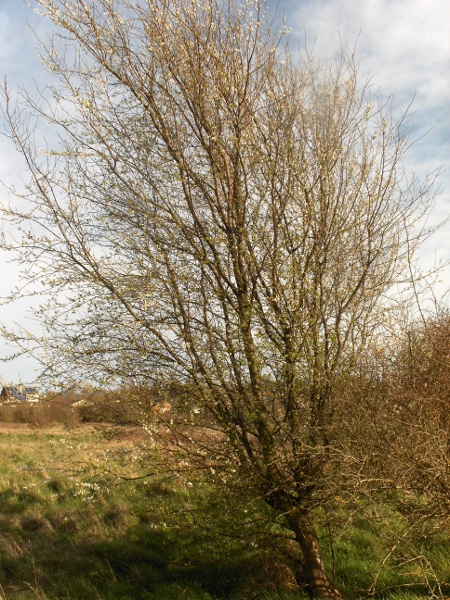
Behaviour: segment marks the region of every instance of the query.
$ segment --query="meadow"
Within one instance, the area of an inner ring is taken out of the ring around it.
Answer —
[[[301,596],[291,569],[294,561],[281,525],[271,524],[263,506],[245,498],[245,494],[237,498],[224,486],[219,490],[200,474],[196,479],[168,473],[145,477],[157,451],[147,440],[144,433],[132,428],[113,428],[90,424],[70,428],[59,425],[41,427],[10,423],[0,425],[0,596],[4,600],[140,600],[298,600]],[[412,600],[420,598],[447,598],[450,594],[450,535],[447,531],[421,541],[423,553],[413,553],[402,533],[403,524],[393,512],[362,508],[349,514],[343,506],[339,526],[333,528],[333,543],[327,557],[329,568],[346,598],[372,597],[393,600]],[[393,548],[382,531],[397,530],[397,542]],[[330,534],[324,517],[322,534],[325,541]]]

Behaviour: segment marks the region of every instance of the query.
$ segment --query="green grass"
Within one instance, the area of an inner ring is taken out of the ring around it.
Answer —
[[[70,431],[51,428],[45,430],[0,432],[0,597],[9,600],[292,600],[302,598],[295,589],[291,563],[283,551],[282,526],[270,522],[268,509],[220,489],[220,494],[200,477],[191,485],[181,479],[159,478],[125,481],[107,476],[106,470],[128,474],[140,468],[139,458],[144,450],[136,448],[136,456],[124,452],[134,447],[134,440],[106,438],[92,429],[80,428]],[[448,532],[421,542],[413,548],[406,538],[389,554],[393,539],[388,530],[400,539],[405,525],[396,512],[382,507],[361,511],[349,520],[345,509],[335,525],[334,547],[336,582],[347,598],[363,598],[376,579],[376,598],[399,600],[440,597],[435,581],[450,582],[450,545]],[[332,555],[327,549],[328,534],[324,519],[322,533],[325,558],[332,573]],[[123,464],[114,463],[114,450],[122,450]],[[441,599],[450,592],[448,587],[442,590]],[[147,460],[151,462],[151,448]]]
[[[109,441],[98,434],[77,429],[71,433],[58,430],[0,433],[0,504],[0,582],[6,600],[35,598],[50,599],[137,599],[167,600],[176,599],[209,600],[221,598],[234,599],[255,597],[255,589],[263,590],[259,575],[273,567],[263,564],[272,559],[238,538],[223,536],[223,531],[213,531],[211,514],[200,517],[203,503],[210,505],[210,491],[200,484],[193,489],[183,483],[158,479],[124,482],[107,477],[104,469],[112,467],[114,439]],[[120,471],[121,466],[115,463],[114,472]],[[134,458],[126,453],[125,462]]]

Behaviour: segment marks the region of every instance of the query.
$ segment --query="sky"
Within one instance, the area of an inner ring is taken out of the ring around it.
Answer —
[[[341,47],[355,48],[361,81],[370,76],[374,89],[379,89],[384,97],[392,95],[396,110],[400,111],[412,101],[414,135],[418,140],[411,148],[406,164],[408,171],[423,176],[439,167],[443,168],[435,208],[431,218],[433,223],[441,223],[450,213],[450,3],[445,0],[284,0],[278,0],[278,10],[286,16],[286,25],[291,28],[290,40],[293,51],[304,46],[305,41],[314,56],[332,60],[339,52]],[[0,0],[0,79],[7,77],[9,85],[14,89],[21,84],[28,88],[45,83],[48,77],[40,63],[31,26],[41,38],[51,31],[52,23],[40,18],[20,0]],[[31,383],[38,373],[38,364],[27,356],[8,363],[0,363],[0,383],[17,382]],[[421,258],[425,269],[437,260],[450,261],[450,223],[446,223],[422,249]],[[8,141],[0,135],[0,179],[13,183],[24,172],[20,157],[14,154]],[[0,321],[9,327],[18,322],[28,327],[34,327],[26,313],[29,301],[24,300],[13,306],[0,303]],[[10,257],[0,250],[0,295],[4,295],[15,286],[20,284],[16,266],[8,261]],[[450,269],[446,269],[441,279],[438,295],[450,287]],[[0,358],[14,351],[0,337]],[[0,187],[0,201],[6,198],[6,192]]]

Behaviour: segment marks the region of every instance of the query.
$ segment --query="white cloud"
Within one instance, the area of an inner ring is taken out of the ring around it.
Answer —
[[[8,56],[9,51],[8,38],[8,15],[1,11],[0,12],[0,58],[4,58],[4,57]]]
[[[338,55],[342,46],[352,50],[356,45],[356,58],[359,63],[359,72],[362,80],[370,73],[372,85],[381,91],[383,97],[394,96],[394,105],[399,110],[406,108],[413,98],[412,110],[414,114],[411,124],[414,128],[413,137],[420,138],[410,150],[406,164],[408,171],[417,173],[421,177],[440,166],[444,169],[440,182],[441,189],[432,218],[435,223],[443,220],[450,212],[450,9],[447,0],[323,0],[309,0],[305,2],[286,4],[288,24],[292,27],[292,36],[302,40],[306,37],[308,47],[314,45],[313,56],[331,59]],[[424,263],[431,263],[435,255],[450,261],[450,243],[449,228],[447,224],[435,238],[431,239],[422,252]]]
[[[447,0],[362,0],[358,2],[351,0],[313,0],[299,5],[298,9],[291,13],[295,31],[302,31],[305,27],[308,43],[315,41],[315,55],[331,57],[339,51],[340,43],[351,47],[355,44],[362,71],[371,73],[375,85],[380,86],[387,92],[394,92],[406,97],[417,90],[416,103],[418,107],[439,105],[449,100],[450,90],[449,70],[450,66],[450,12]]]
[[[32,11],[27,8],[24,2],[16,0],[1,0],[0,21],[0,77],[2,81],[6,75],[14,97],[18,85],[32,86],[32,78],[41,78],[40,61],[36,49],[36,40],[29,26],[31,24],[42,33],[45,28],[43,24]],[[20,156],[14,152],[13,144],[6,137],[0,137],[0,178],[8,182],[17,182],[24,173],[24,163]],[[32,381],[36,376],[37,363],[28,357],[24,356],[9,363],[0,363],[1,383],[21,380],[25,382]],[[2,283],[1,297],[5,295],[19,283],[19,270],[17,265],[10,262],[11,255],[0,250],[0,271]],[[11,305],[0,305],[0,321],[11,327],[17,321],[25,325],[30,325],[30,321],[26,318],[26,308],[30,301],[24,300],[17,304]],[[15,350],[7,346],[0,337],[0,358],[12,354]],[[0,197],[4,202],[8,193],[0,187]]]

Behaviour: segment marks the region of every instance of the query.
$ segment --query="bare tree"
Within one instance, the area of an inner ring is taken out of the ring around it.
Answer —
[[[44,53],[46,67],[60,80],[45,102],[22,96],[25,107],[12,103],[7,88],[3,88],[5,117],[13,140],[26,161],[31,181],[17,206],[4,207],[5,213],[22,227],[21,254],[30,280],[44,280],[52,300],[39,312],[47,333],[41,341],[46,365],[58,378],[76,372],[91,380],[176,380],[190,385],[193,403],[208,415],[210,425],[220,431],[221,460],[215,447],[198,440],[205,462],[213,452],[217,468],[232,469],[284,517],[302,551],[311,594],[318,599],[341,597],[325,571],[314,526],[313,509],[324,498],[336,460],[332,439],[339,427],[335,419],[336,381],[352,371],[362,349],[369,343],[388,314],[390,291],[398,281],[407,281],[407,268],[424,229],[413,228],[430,208],[427,186],[406,177],[401,162],[408,145],[406,113],[395,122],[389,106],[358,81],[354,59],[345,55],[336,63],[323,65],[308,56],[296,63],[282,43],[283,37],[261,1],[159,0],[144,3],[108,0],[38,0],[41,10],[61,28],[65,45],[54,39]],[[39,151],[33,141],[33,116],[41,117],[60,131],[59,143]]]
[[[395,455],[394,468],[397,472],[395,478],[403,489],[413,490],[416,507],[412,517],[430,528],[442,528],[443,524],[447,524],[450,516],[450,382],[449,378],[450,346],[450,317],[448,309],[438,303],[435,315],[428,315],[426,319],[409,325],[402,342],[396,350],[393,362],[388,372],[389,390],[394,408],[393,425],[402,429],[403,434],[390,449],[389,453]]]

